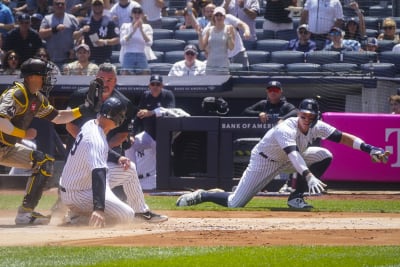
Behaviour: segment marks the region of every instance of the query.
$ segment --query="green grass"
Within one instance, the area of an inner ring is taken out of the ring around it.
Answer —
[[[169,266],[183,266],[200,267],[216,266],[220,267],[253,266],[285,266],[289,267],[306,266],[318,267],[325,266],[357,267],[366,266],[400,266],[400,246],[288,246],[254,247],[188,247],[176,248],[154,247],[149,248],[123,247],[60,247],[46,246],[44,247],[0,247],[0,266],[12,267],[17,266],[42,267],[49,266],[53,267],[64,266],[117,266],[121,267],[130,266],[154,266],[158,267]],[[229,209],[210,203],[203,203],[196,206],[181,208],[175,206],[176,197],[162,196],[146,197],[146,201],[153,210],[234,210],[239,212],[243,210],[251,211],[288,210],[286,204],[286,197],[256,197],[245,208],[237,209]],[[317,208],[310,212],[324,211],[329,212],[374,212],[379,213],[400,212],[398,199],[387,200],[373,199],[372,195],[370,200],[330,200],[319,197],[312,197],[307,200]],[[15,210],[22,200],[21,192],[14,194],[0,195],[0,210]],[[56,199],[55,195],[45,193],[38,208],[45,210],[50,208]]]
[[[277,247],[214,247],[162,248],[102,247],[44,247],[40,248],[22,247],[9,248],[0,246],[0,266],[11,267],[15,266],[22,267],[27,266],[32,267],[39,266],[43,267],[74,266],[133,266],[150,267],[177,266],[205,267],[212,266],[226,267],[247,266],[329,266],[354,267],[363,266],[400,266],[400,261],[399,257],[400,247],[392,246],[368,247],[348,247],[281,246]]]

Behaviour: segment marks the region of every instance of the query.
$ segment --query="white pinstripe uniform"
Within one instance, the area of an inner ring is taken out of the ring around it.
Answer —
[[[243,207],[279,173],[292,173],[296,171],[289,159],[286,153],[283,149],[290,146],[297,146],[300,153],[308,166],[327,158],[332,157],[332,155],[327,149],[319,147],[308,147],[315,139],[320,138],[325,139],[331,135],[336,129],[323,121],[318,121],[314,127],[309,129],[308,133],[305,135],[299,130],[298,125],[299,117],[287,119],[267,132],[257,145],[252,150],[249,164],[242,176],[236,189],[228,198],[228,207]]]
[[[73,212],[88,214],[89,217],[93,210],[92,174],[92,170],[98,168],[107,168],[107,158],[109,149],[107,140],[102,128],[97,125],[94,120],[90,120],[83,125],[69,154],[60,179],[61,193],[61,199],[66,206],[70,208]],[[131,207],[119,199],[111,190],[107,180],[105,199],[105,213],[107,217],[115,219],[119,222],[133,222],[135,213]]]

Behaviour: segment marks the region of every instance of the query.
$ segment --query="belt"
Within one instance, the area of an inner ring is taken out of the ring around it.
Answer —
[[[260,152],[259,155],[266,159],[270,161],[275,162],[275,160],[273,160],[266,155],[262,152]]]

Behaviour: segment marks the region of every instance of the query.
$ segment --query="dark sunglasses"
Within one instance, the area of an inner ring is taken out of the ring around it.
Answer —
[[[282,91],[278,88],[274,87],[271,87],[266,90],[269,92],[278,93]]]
[[[299,34],[304,34],[304,35],[309,33],[309,32],[305,30],[301,30],[300,29]]]
[[[189,56],[193,56],[196,54],[192,52],[186,52],[185,54]]]
[[[150,85],[153,86],[159,86],[162,84],[158,82],[151,82]]]
[[[384,26],[383,29],[386,30],[391,30],[395,28],[394,26]]]
[[[343,34],[340,32],[334,31],[336,32],[330,32],[329,35],[334,36],[340,36]]]
[[[18,57],[14,56],[11,56],[7,59],[10,60],[18,60]]]
[[[224,14],[219,13],[215,14],[216,17],[220,17],[221,15],[221,17],[225,15],[222,15]]]
[[[144,12],[141,10],[133,10],[132,13],[135,14],[141,14]]]
[[[53,3],[57,6],[61,6],[59,7],[64,6],[65,6],[65,3],[63,2],[57,2]]]

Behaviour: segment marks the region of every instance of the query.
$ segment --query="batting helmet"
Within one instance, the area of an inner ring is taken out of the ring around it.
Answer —
[[[320,118],[320,113],[319,106],[316,100],[312,99],[305,99],[300,103],[299,107],[299,111],[302,112],[316,115],[315,119],[314,120],[310,125],[311,129],[315,125]]]
[[[102,105],[101,105],[99,114],[107,118],[113,120],[117,127],[122,124],[125,119],[126,107],[119,99],[114,97],[109,97],[111,98],[106,99]]]

